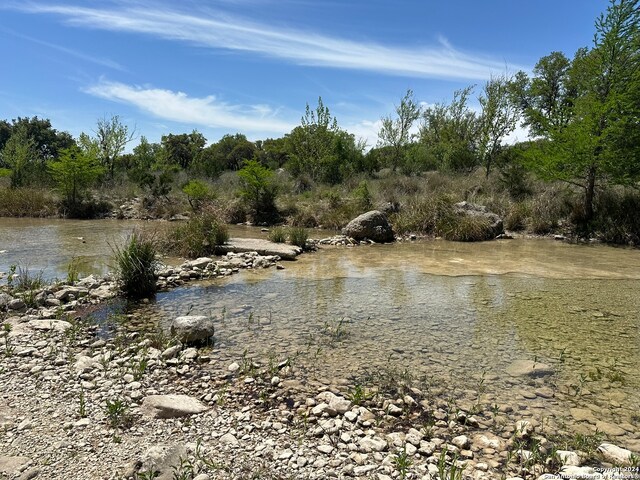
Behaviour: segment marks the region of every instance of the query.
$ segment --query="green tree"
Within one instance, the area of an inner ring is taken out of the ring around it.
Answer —
[[[251,210],[255,221],[268,221],[272,219],[277,212],[275,205],[275,200],[277,191],[277,187],[273,182],[273,172],[255,160],[250,160],[244,163],[243,168],[238,171],[238,175],[241,181],[240,196],[246,201],[248,206]]]
[[[49,170],[57,185],[59,192],[63,195],[66,206],[70,208],[75,208],[81,203],[88,189],[94,185],[96,181],[104,172],[104,168],[93,158],[85,153],[78,146],[73,146],[61,151],[59,160],[49,163]]]
[[[419,143],[424,146],[424,152],[420,152],[427,166],[436,165],[443,170],[469,172],[478,166],[478,149],[477,145],[478,131],[478,117],[468,106],[469,97],[473,91],[473,85],[456,91],[450,104],[439,103],[424,109],[419,132]]]
[[[96,157],[99,161],[110,178],[114,178],[115,172],[119,158],[122,154],[127,144],[132,141],[135,135],[135,129],[130,130],[128,126],[122,123],[119,116],[115,115],[108,119],[106,117],[98,120],[96,125],[95,136],[93,138],[83,133],[80,137],[80,145],[87,155]]]
[[[410,131],[413,125],[418,119],[421,113],[419,105],[415,102],[413,90],[408,89],[404,96],[401,100],[399,105],[395,106],[395,118],[391,116],[381,118],[382,125],[378,134],[378,146],[382,147],[389,146],[391,155],[390,158],[393,171],[404,162],[407,148],[412,139]]]
[[[196,161],[204,148],[207,140],[200,132],[194,130],[189,134],[178,134],[180,135],[169,134],[161,137],[161,143],[164,151],[165,161],[169,164],[177,165],[183,169],[189,168],[194,161]]]
[[[478,98],[481,108],[478,126],[478,151],[481,161],[484,165],[487,177],[489,177],[492,165],[501,149],[503,142],[508,135],[514,131],[519,119],[519,110],[511,94],[511,79],[504,75],[492,77],[485,85],[482,93]]]
[[[202,203],[213,198],[213,193],[207,184],[199,180],[192,179],[182,187],[183,194],[187,195],[188,201],[193,211],[198,211],[201,209]]]
[[[22,187],[28,183],[31,174],[35,169],[39,159],[35,141],[29,136],[26,128],[22,125],[13,129],[12,134],[6,142],[2,151],[2,158],[5,165],[11,169],[10,179],[12,188]]]
[[[362,146],[355,141],[355,137],[340,129],[336,120],[325,105],[320,96],[316,110],[312,110],[307,103],[305,113],[301,120],[301,125],[296,127],[285,137],[289,160],[286,166],[294,177],[308,176],[311,180],[334,184],[339,183],[353,168],[353,164],[362,154]]]
[[[238,133],[234,135],[225,135],[217,142],[203,149],[198,158],[198,170],[211,177],[216,176],[225,170],[231,170],[235,171],[239,170],[244,161],[249,160],[254,158],[256,151],[256,147],[254,143],[249,141],[244,134]]]
[[[570,76],[571,61],[561,52],[553,52],[539,60],[533,69],[533,76],[530,80],[524,72],[518,72],[514,77],[511,83],[511,93],[515,102],[519,104],[524,120],[523,125],[529,128],[532,134],[536,136],[543,136],[553,129],[560,129],[566,126],[572,117],[572,108],[577,94],[575,86]]]
[[[569,72],[569,77],[576,94],[569,119],[564,125],[551,125],[540,133],[546,139],[535,152],[532,166],[545,177],[563,180],[579,187],[584,192],[582,222],[586,227],[594,216],[594,200],[597,186],[605,184],[628,184],[636,182],[640,177],[640,120],[640,26],[640,0],[611,0],[608,10],[596,20],[593,49],[580,49],[573,60]]]

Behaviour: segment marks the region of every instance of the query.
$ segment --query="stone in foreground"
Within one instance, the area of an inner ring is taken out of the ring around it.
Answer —
[[[186,395],[168,394],[170,395],[153,395],[145,397],[140,408],[144,415],[153,418],[165,419],[181,417],[201,413],[209,409],[208,407],[196,399]]]
[[[380,243],[393,242],[395,238],[392,228],[385,214],[377,210],[373,210],[363,214],[350,221],[341,233],[357,240],[363,240],[368,239]]]
[[[177,337],[180,342],[185,343],[203,341],[205,341],[214,335],[214,320],[206,316],[196,315],[176,317],[171,323],[170,328],[171,335]]]
[[[627,466],[631,465],[631,457],[633,453],[629,450],[622,448],[610,443],[602,443],[597,450],[602,456],[605,460],[614,464],[623,466]]]

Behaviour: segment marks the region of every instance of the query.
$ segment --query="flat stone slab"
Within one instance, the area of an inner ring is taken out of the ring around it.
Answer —
[[[168,395],[153,395],[145,397],[140,408],[143,414],[150,417],[163,419],[180,417],[194,414],[198,414],[208,410],[208,407],[195,398],[185,395],[170,394]]]
[[[0,455],[0,473],[2,477],[5,475],[12,476],[18,474],[26,468],[32,461],[29,457],[15,456],[10,456]]]
[[[302,249],[296,246],[282,243],[275,243],[267,240],[246,238],[232,238],[226,243],[218,247],[219,251],[225,253],[231,252],[236,253],[252,252],[254,251],[263,256],[276,255],[285,260],[294,260],[298,255],[302,253]]]
[[[543,363],[526,360],[516,360],[506,368],[507,373],[513,376],[524,376],[536,378],[554,374],[552,367]]]

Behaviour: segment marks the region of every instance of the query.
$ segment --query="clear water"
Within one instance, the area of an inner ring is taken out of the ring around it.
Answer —
[[[596,428],[624,438],[629,446],[640,448],[640,250],[599,246],[577,246],[545,239],[465,243],[435,241],[350,248],[326,248],[285,264],[286,270],[245,271],[230,277],[194,284],[158,295],[155,302],[135,312],[145,326],[162,324],[178,314],[211,314],[217,321],[215,357],[220,370],[245,355],[264,364],[271,358],[292,357],[305,370],[310,390],[321,384],[352,384],[371,371],[405,370],[415,378],[424,378],[433,390],[454,397],[460,407],[501,405],[513,407],[510,420],[533,417],[553,429],[592,433]],[[82,273],[105,273],[111,253],[110,244],[121,241],[135,228],[163,229],[167,225],[159,222],[87,221],[0,219],[0,258],[0,272],[17,263],[45,271],[45,278],[65,278],[67,263],[74,257],[81,259]],[[510,376],[505,369],[515,361],[524,359],[552,366],[555,375],[536,378]],[[266,236],[257,229],[233,228],[233,236]]]

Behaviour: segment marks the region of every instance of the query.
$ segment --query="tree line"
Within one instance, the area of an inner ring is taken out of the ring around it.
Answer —
[[[582,220],[586,225],[593,216],[594,198],[599,187],[607,185],[636,185],[640,177],[640,45],[639,24],[640,0],[611,0],[607,10],[596,21],[592,47],[579,49],[571,59],[560,51],[541,57],[530,74],[523,72],[493,76],[482,87],[472,86],[454,92],[450,101],[421,107],[409,89],[390,115],[382,118],[377,145],[368,150],[365,143],[343,129],[320,97],[315,108],[307,106],[299,125],[282,137],[250,142],[242,133],[228,134],[210,145],[201,132],[164,135],[157,144],[140,137],[137,145],[125,154],[126,147],[136,138],[135,129],[124,124],[118,116],[98,120],[94,131],[74,139],[69,133],[56,131],[48,120],[35,117],[0,121],[0,165],[12,188],[36,184],[55,184],[70,205],[82,201],[91,186],[129,179],[155,197],[169,194],[177,172],[186,171],[193,176],[215,178],[225,171],[240,171],[244,181],[260,184],[280,168],[290,172],[300,192],[318,183],[336,185],[357,174],[372,174],[384,167],[412,176],[431,170],[465,173],[482,167],[488,177],[496,169],[516,194],[523,175],[530,171],[545,179],[558,179],[572,184],[582,192]],[[509,147],[504,141],[520,122],[529,129],[531,139]],[[471,99],[477,89],[477,108],[471,107]],[[275,193],[253,185],[267,197]]]

